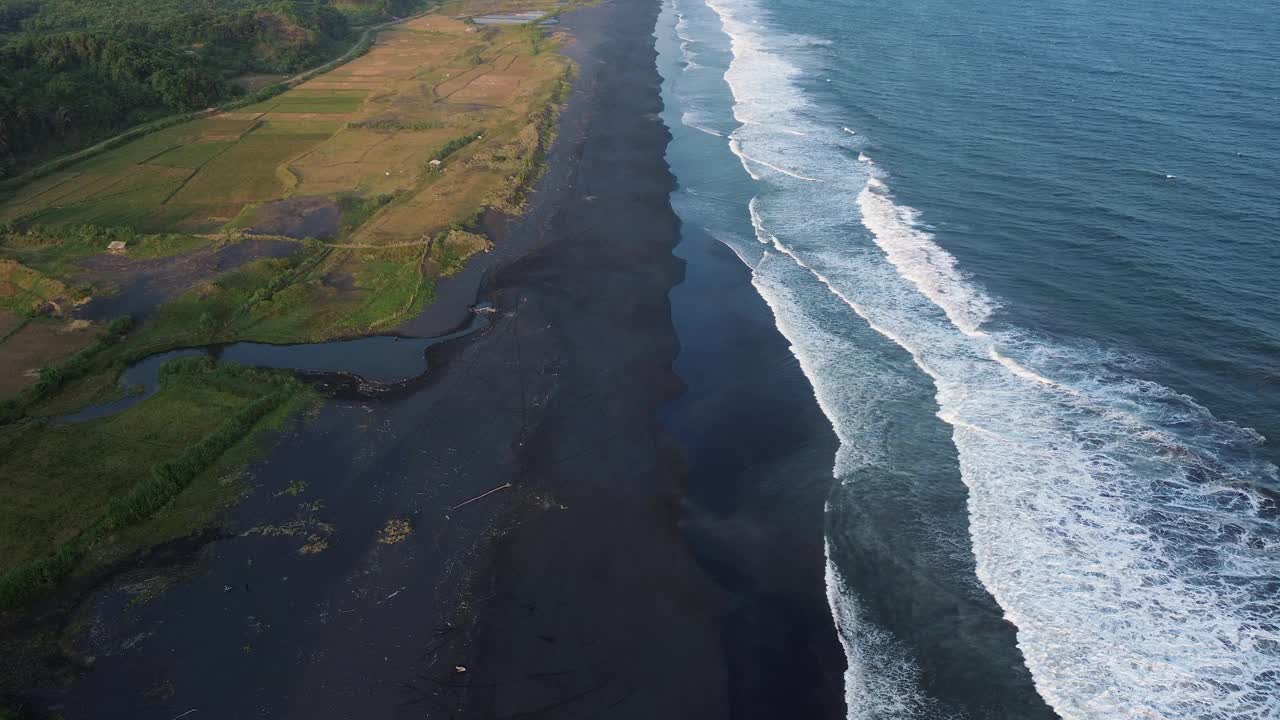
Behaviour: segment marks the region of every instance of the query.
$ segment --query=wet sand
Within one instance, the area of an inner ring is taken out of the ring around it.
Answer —
[[[92,666],[76,683],[41,696],[66,718],[193,718],[580,717],[637,718],[842,717],[839,651],[822,596],[821,510],[834,444],[762,302],[751,293],[746,270],[706,237],[686,237],[684,250],[698,281],[681,287],[685,264],[671,253],[681,234],[667,197],[675,185],[662,156],[666,145],[651,35],[659,4],[645,0],[614,0],[565,15],[563,26],[578,39],[569,51],[581,68],[540,188],[477,273],[480,296],[498,308],[489,330],[430,351],[433,371],[411,391],[387,398],[332,399],[288,431],[250,471],[257,489],[228,515],[223,537],[159,570],[142,557],[115,587],[88,598],[78,615],[84,626],[76,648]],[[751,349],[733,378],[716,380],[714,354],[744,341]],[[692,336],[682,353],[670,298],[685,294],[675,316]],[[772,389],[737,394],[734,387],[759,381]],[[798,477],[796,493],[778,496],[783,482]],[[733,311],[716,314],[713,298],[722,298]],[[672,369],[679,356],[689,386]]]

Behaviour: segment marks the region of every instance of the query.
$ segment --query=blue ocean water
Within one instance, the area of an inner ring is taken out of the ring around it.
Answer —
[[[828,468],[833,480],[826,519],[828,598],[848,661],[846,699],[850,718],[1279,718],[1280,694],[1280,241],[1280,3],[913,0],[885,3],[802,0],[666,0],[656,33],[679,215],[736,251],[789,342],[842,446]]]

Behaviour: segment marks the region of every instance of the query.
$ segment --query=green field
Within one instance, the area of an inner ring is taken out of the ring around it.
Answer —
[[[360,108],[367,91],[338,90],[308,91],[295,90],[267,101],[243,108],[241,112],[310,113],[352,113]]]
[[[254,134],[243,139],[199,169],[171,198],[174,204],[242,204],[284,197],[289,188],[276,170],[279,165],[303,152],[327,137],[320,135],[293,134],[273,136],[258,136]]]
[[[255,131],[255,136],[302,135],[316,135],[329,136],[339,131],[345,125],[345,121],[337,120],[291,119],[287,120],[271,120],[263,121]]]
[[[234,141],[213,141],[211,142],[194,143],[177,147],[148,160],[148,164],[182,168],[198,169],[232,145]]]
[[[304,398],[304,388],[286,374],[221,365],[202,358],[187,358],[165,367],[180,365],[184,371],[162,374],[162,389],[158,394],[117,415],[74,425],[28,422],[0,427],[0,477],[4,477],[6,502],[0,505],[0,601],[9,601],[38,589],[24,586],[20,580],[22,568],[85,541],[86,534],[106,528],[123,529],[135,524],[116,508],[153,480],[155,468],[191,461],[191,452],[205,440],[225,431],[252,403],[277,392],[283,397]],[[250,437],[255,428],[269,426],[297,407],[296,399],[276,406],[230,436],[233,443]],[[216,469],[228,461],[221,450],[192,468],[191,487],[217,482]],[[92,548],[95,553],[105,552],[100,540]],[[201,493],[218,492],[218,488],[203,487]]]

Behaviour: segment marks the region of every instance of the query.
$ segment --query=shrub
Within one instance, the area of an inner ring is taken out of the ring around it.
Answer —
[[[111,530],[119,529],[146,519],[179,494],[195,477],[213,464],[223,453],[250,433],[259,420],[278,407],[298,390],[296,384],[291,384],[254,401],[223,423],[220,427],[177,457],[154,466],[149,476],[140,481],[126,494],[112,499],[108,506],[106,527]]]
[[[430,157],[431,160],[443,160],[475,141],[483,137],[483,131],[477,131],[454,139],[447,142],[435,151]]]

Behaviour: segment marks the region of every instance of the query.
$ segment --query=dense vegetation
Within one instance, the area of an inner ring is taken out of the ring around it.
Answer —
[[[165,111],[184,111],[205,106],[225,96],[230,89],[212,69],[189,56],[167,49],[99,34],[77,32],[41,37],[24,37],[0,50],[0,173],[23,159],[89,142],[107,133]]]
[[[352,38],[352,23],[376,22],[420,8],[424,0],[93,0],[0,0],[0,178],[15,174],[18,168],[91,143],[122,129],[156,117],[208,107],[240,92],[228,79],[247,73],[290,73],[315,65],[347,48]]]

